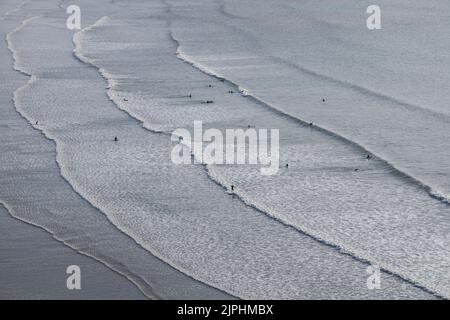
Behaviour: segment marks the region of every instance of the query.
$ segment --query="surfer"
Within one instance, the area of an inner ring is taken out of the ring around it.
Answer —
[[[114,141],[117,142],[118,140],[117,135],[115,138],[114,136]]]

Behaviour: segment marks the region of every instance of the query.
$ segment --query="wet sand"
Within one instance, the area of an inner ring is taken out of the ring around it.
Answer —
[[[4,207],[0,206],[0,289],[0,299],[132,299],[146,299],[139,289],[127,279],[95,260],[81,254],[59,242],[44,230],[16,219],[11,216]],[[66,270],[69,265],[78,265],[81,270],[81,290],[68,290],[66,286],[67,277]]]

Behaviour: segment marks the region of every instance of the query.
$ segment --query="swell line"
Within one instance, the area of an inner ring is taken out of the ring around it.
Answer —
[[[322,73],[316,71],[302,66],[297,63],[275,56],[267,56],[268,59],[285,65],[317,79],[331,83],[354,91],[361,94],[374,97],[384,101],[386,101],[411,111],[417,111],[422,112],[450,123],[450,115],[436,110],[430,109],[390,95],[348,81]],[[226,10],[226,5],[225,1],[221,0],[218,9],[219,13],[229,18],[246,20],[246,18],[232,14]],[[232,28],[237,28],[233,24],[228,26]],[[172,18],[176,15],[172,13]]]
[[[54,144],[56,156],[55,161],[62,177],[76,194],[84,201],[97,210],[102,214],[107,217],[102,210],[83,197],[73,184],[68,179],[61,164],[61,156],[60,147],[56,139],[48,132],[44,129],[34,124],[35,120],[22,109],[17,102],[20,93],[34,83],[40,79],[37,76],[29,73],[25,70],[20,68],[18,64],[18,59],[10,36],[23,29],[29,22],[42,16],[35,16],[25,20],[16,28],[6,35],[7,46],[12,55],[14,63],[13,66],[14,70],[28,77],[28,82],[14,92],[13,103],[16,111],[31,127],[39,132],[48,140]],[[34,225],[48,232],[58,241],[82,254],[91,258],[101,263],[113,271],[126,278],[132,283],[149,299],[161,299],[161,297],[155,292],[150,284],[136,274],[129,272],[125,267],[121,269],[106,260],[106,258],[102,259],[70,244],[64,240],[58,238],[51,230],[27,220],[21,218],[4,202],[0,200],[0,202],[12,216],[29,224]],[[120,231],[134,241],[136,241],[123,231],[118,229]]]
[[[233,14],[226,10],[226,5],[224,1],[221,1],[218,8],[219,12],[225,16],[234,19],[245,20],[245,18],[237,15]]]
[[[344,88],[353,90],[359,93],[377,98],[394,104],[402,107],[408,110],[414,111],[418,111],[423,112],[431,116],[438,118],[447,122],[450,122],[450,115],[446,113],[439,112],[435,110],[429,109],[416,104],[411,103],[389,95],[355,84],[351,82],[336,78],[301,66],[296,63],[283,59],[283,58],[271,56],[270,59],[295,69],[312,77],[314,77],[320,80],[329,82]]]
[[[15,8],[8,11],[4,14],[3,15],[1,19],[2,20],[4,20],[13,13],[21,10],[27,2],[31,1],[30,0],[26,0],[21,3]]]

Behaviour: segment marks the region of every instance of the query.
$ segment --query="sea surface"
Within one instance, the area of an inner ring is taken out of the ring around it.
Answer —
[[[0,201],[15,217],[42,227],[72,247],[99,260],[131,280],[149,298],[338,299],[430,299],[450,297],[450,147],[450,101],[447,92],[450,41],[448,35],[450,9],[446,1],[378,1],[382,11],[382,30],[366,29],[366,1],[213,0],[87,1],[28,0],[22,3],[7,0],[0,6],[3,44],[0,134]],[[190,128],[200,119],[206,128],[274,128],[280,130],[280,167],[276,175],[264,176],[256,165],[175,165],[170,158],[172,148],[171,133],[178,128]],[[74,3],[81,8],[82,30],[67,30],[65,8]],[[372,264],[381,267],[381,290],[367,289],[367,268]]]

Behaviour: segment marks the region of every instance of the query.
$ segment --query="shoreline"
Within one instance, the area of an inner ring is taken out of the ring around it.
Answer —
[[[60,261],[75,257],[87,265],[94,283],[106,290],[91,297],[98,299],[105,298],[112,284],[121,287],[140,288],[142,292],[135,293],[131,290],[128,298],[136,299],[148,296],[165,299],[187,299],[191,298],[204,299],[228,299],[229,296],[178,271],[154,256],[113,225],[102,212],[91,206],[78,195],[61,176],[55,157],[56,151],[52,142],[48,140],[18,113],[11,98],[16,90],[26,84],[26,78],[12,67],[14,62],[6,46],[1,46],[0,52],[4,52],[6,57],[0,65],[4,81],[0,87],[0,108],[3,116],[0,126],[0,132],[3,138],[0,143],[1,159],[4,165],[0,169],[0,200],[7,208],[0,205],[2,211],[12,220],[1,225],[12,238],[15,233],[24,234],[23,230],[11,221],[24,222],[44,230],[47,237],[31,235],[24,237],[26,243],[17,238],[23,251],[36,254],[29,258],[31,284],[35,281],[32,276],[37,274],[37,282],[44,274],[49,280],[53,267],[52,260]],[[2,278],[14,289],[14,274],[19,279],[15,271],[26,258],[20,256],[20,251],[12,240],[2,242],[5,254],[1,260],[5,266],[1,268]],[[13,294],[3,284],[0,297],[15,299],[26,299],[27,290]],[[4,31],[2,36],[19,25],[19,20],[1,21]],[[65,265],[62,271],[64,291],[66,278]],[[62,299],[68,293],[63,292],[54,296]],[[121,275],[129,279],[128,283],[119,281]],[[37,295],[42,289],[41,285],[35,284]],[[104,273],[109,274],[106,278],[98,276]],[[31,268],[39,261],[37,270]],[[33,158],[28,157],[30,153],[34,154]],[[44,250],[48,245],[50,252]]]
[[[143,300],[148,299],[133,283],[124,276],[111,269],[99,261],[80,253],[57,240],[50,234],[41,228],[28,223],[12,216],[7,209],[0,205],[0,286],[0,299],[18,299],[22,300],[35,299],[52,299],[77,300],[81,299],[96,300],[108,299],[115,300]],[[70,265],[78,265],[81,270],[81,290],[68,290],[66,286],[66,280],[68,276],[65,269]]]

